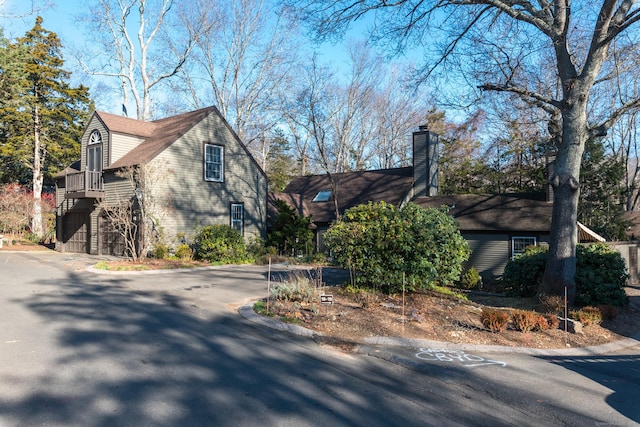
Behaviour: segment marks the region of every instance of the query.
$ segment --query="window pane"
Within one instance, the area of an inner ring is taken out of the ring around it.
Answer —
[[[332,194],[331,190],[323,190],[318,192],[312,201],[313,202],[325,202],[329,200]]]
[[[242,234],[243,232],[243,204],[231,204],[231,226],[237,230]]]
[[[524,236],[520,237],[512,237],[512,258],[514,258],[523,253],[524,253],[526,248],[530,246],[537,246],[537,239],[534,237],[527,237]]]
[[[210,145],[205,145],[205,179],[213,181],[223,181],[223,176],[222,174],[223,168],[222,147],[218,146]]]

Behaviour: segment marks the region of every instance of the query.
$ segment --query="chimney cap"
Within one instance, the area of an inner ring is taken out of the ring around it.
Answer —
[[[419,125],[419,130],[422,131],[428,131],[429,129],[429,125],[427,124],[422,124],[424,125]]]

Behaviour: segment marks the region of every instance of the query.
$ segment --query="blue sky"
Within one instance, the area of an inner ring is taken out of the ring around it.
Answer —
[[[37,14],[43,17],[43,27],[56,33],[62,43],[66,69],[73,71],[73,76],[76,80],[81,77],[82,73],[74,69],[75,65],[73,56],[70,52],[75,48],[80,48],[84,35],[81,27],[82,23],[76,24],[78,15],[89,12],[88,5],[91,0],[6,0],[3,6],[0,6],[0,25],[3,29],[5,37],[12,39],[23,36],[27,31],[33,27]],[[347,72],[347,52],[342,45],[334,45],[330,43],[324,43],[319,49],[320,58],[328,63],[331,67],[340,71]],[[345,40],[354,39],[363,37],[366,26],[365,22],[361,21],[356,23],[354,28],[348,34]],[[30,14],[32,1],[39,10],[34,14]],[[97,107],[108,111],[112,109],[98,104]],[[84,81],[74,82],[74,84],[80,83],[92,85]],[[111,111],[118,114],[120,111]],[[95,83],[94,77],[91,83]]]

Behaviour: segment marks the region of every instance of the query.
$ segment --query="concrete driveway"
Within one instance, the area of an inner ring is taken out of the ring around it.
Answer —
[[[637,425],[640,414],[634,399],[640,392],[639,352],[637,347],[599,357],[539,357],[518,354],[448,353],[436,348],[370,347],[365,354],[344,354],[316,345],[311,339],[274,331],[248,322],[237,314],[238,305],[266,293],[265,267],[231,267],[175,273],[110,275],[89,273],[85,268],[97,259],[67,254],[0,253],[0,426],[293,426],[320,425],[343,426],[435,425],[442,426],[479,425],[495,426],[586,425]]]

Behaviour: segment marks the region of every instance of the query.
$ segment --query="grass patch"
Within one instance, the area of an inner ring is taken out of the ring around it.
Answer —
[[[150,258],[140,262],[133,262],[124,260],[120,261],[99,261],[93,268],[109,271],[137,271],[160,270],[185,269],[208,266],[213,265],[209,263],[197,261],[174,259],[158,259]]]
[[[266,305],[265,301],[256,301],[258,302],[254,303],[253,308],[254,312],[261,315],[270,317],[274,317],[275,315],[272,311],[268,312],[267,311]]]
[[[301,325],[303,324],[302,320],[295,317],[284,316],[280,318],[283,322],[296,325]]]
[[[94,265],[94,268],[101,270],[109,270],[110,268],[109,264],[108,263],[104,261],[101,261]]]
[[[258,314],[263,316],[272,317],[277,317],[274,311],[267,312],[266,303],[265,301],[257,301],[253,306],[253,310]],[[302,320],[296,317],[290,316],[277,316],[281,321],[286,323],[298,325],[302,325],[303,324]]]

